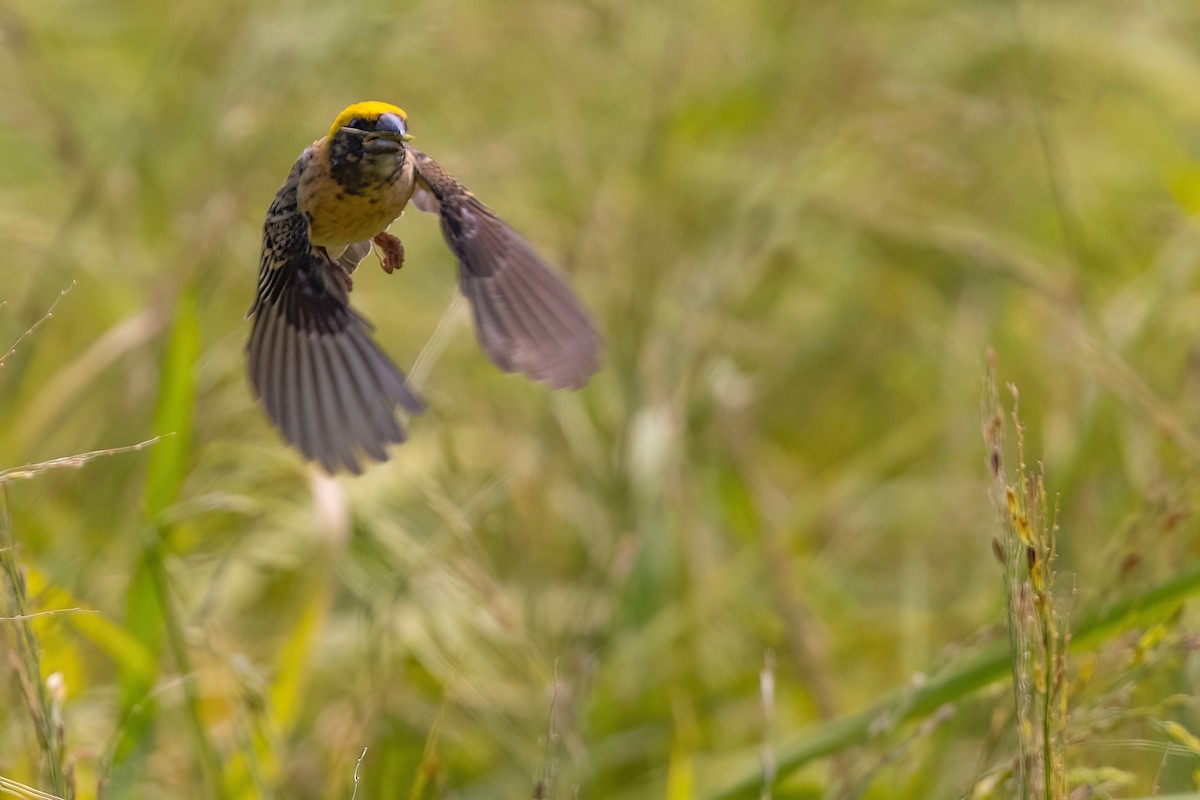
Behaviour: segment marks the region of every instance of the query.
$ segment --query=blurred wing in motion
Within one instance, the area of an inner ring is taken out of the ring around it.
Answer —
[[[388,459],[386,445],[404,441],[406,435],[394,416],[397,404],[413,414],[424,408],[400,371],[372,340],[368,323],[349,307],[347,273],[370,247],[359,253],[352,244],[339,267],[308,241],[307,222],[296,206],[296,186],[304,155],[271,205],[266,221],[257,295],[249,314],[254,319],[247,350],[249,379],[266,414],[287,440],[330,473],[343,469],[361,473],[359,458],[362,454],[380,462]]]
[[[410,148],[417,174],[417,189],[412,200],[420,209],[440,214],[443,237],[460,262],[460,288],[471,301],[479,343],[492,362],[505,372],[520,372],[532,380],[545,382],[554,388],[581,388],[599,368],[600,340],[583,306],[569,288],[533,250],[530,245],[430,157]]]

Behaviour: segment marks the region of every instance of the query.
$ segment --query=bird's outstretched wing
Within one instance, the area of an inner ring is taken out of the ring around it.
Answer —
[[[257,295],[249,314],[254,320],[247,348],[249,378],[262,407],[283,436],[308,458],[316,460],[328,471],[361,472],[360,456],[387,461],[386,445],[404,441],[405,433],[394,415],[397,404],[413,414],[424,408],[402,373],[372,340],[370,324],[349,307],[347,274],[357,262],[338,265],[309,242],[307,221],[297,207],[297,189],[307,150],[272,203],[265,222]],[[366,253],[349,252],[342,257],[353,259]]]
[[[581,388],[599,367],[600,340],[583,306],[570,289],[534,251],[526,241],[430,157],[412,148],[418,186],[413,200],[420,209],[440,214],[443,237],[460,262],[460,288],[471,301],[479,343],[492,362],[505,372],[518,372],[535,381],[543,381],[555,388]]]

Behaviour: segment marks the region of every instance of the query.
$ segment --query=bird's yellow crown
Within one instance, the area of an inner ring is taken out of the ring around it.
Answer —
[[[350,105],[339,114],[332,125],[329,132],[330,137],[334,136],[340,128],[347,126],[353,119],[376,120],[382,115],[387,113],[396,114],[407,123],[407,115],[404,110],[394,105],[378,101],[366,101]]]

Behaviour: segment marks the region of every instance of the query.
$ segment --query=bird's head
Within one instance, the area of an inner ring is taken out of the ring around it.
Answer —
[[[398,153],[411,138],[407,131],[407,113],[399,107],[378,101],[368,101],[354,104],[342,110],[330,128],[328,140],[331,144],[344,143],[354,149],[360,147],[367,155],[384,155]]]

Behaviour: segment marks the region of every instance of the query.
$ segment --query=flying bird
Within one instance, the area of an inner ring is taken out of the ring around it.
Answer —
[[[599,367],[600,341],[589,315],[569,287],[523,238],[429,156],[411,147],[407,114],[397,106],[373,101],[353,104],[339,114],[326,135],[304,150],[268,209],[264,225],[257,292],[247,316],[253,320],[246,354],[251,385],[268,418],[291,445],[329,472],[362,472],[364,461],[387,461],[389,445],[405,441],[406,433],[396,416],[397,406],[412,415],[425,407],[402,373],[372,337],[372,326],[351,307],[352,273],[371,250],[377,249],[382,267],[390,273],[404,265],[404,247],[387,229],[411,200],[420,210],[438,214],[444,239],[459,262],[459,287],[471,303],[477,339],[495,366],[561,390],[582,388]]]

